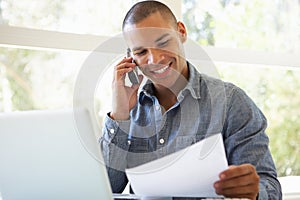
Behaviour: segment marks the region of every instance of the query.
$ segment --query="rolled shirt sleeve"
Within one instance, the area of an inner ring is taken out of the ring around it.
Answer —
[[[223,131],[224,141],[228,162],[231,165],[238,165],[246,163],[249,163],[255,166],[257,172],[260,177],[260,187],[258,199],[281,199],[282,197],[280,184],[277,178],[277,172],[268,146],[269,144],[269,139],[265,132],[267,125],[267,121],[264,115],[254,103],[242,90],[235,86],[228,98],[228,109]]]
[[[105,163],[107,167],[107,170],[111,185],[113,193],[121,193],[125,188],[128,181],[125,173],[126,163],[127,163],[126,159],[128,150],[128,146],[127,142],[128,134],[127,135],[130,125],[130,121],[116,121],[111,119],[108,114],[105,119],[104,126],[102,132],[102,136],[99,141]]]

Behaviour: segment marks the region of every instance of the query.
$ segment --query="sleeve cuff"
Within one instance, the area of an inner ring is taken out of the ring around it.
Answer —
[[[130,120],[113,120],[113,119],[109,117],[109,112],[106,116],[104,121],[105,127],[110,137],[113,138],[117,133],[117,132],[121,130],[123,132],[128,134],[130,130]]]
[[[259,193],[257,199],[259,200],[263,200],[268,199],[268,194],[265,187],[261,182],[259,185]]]

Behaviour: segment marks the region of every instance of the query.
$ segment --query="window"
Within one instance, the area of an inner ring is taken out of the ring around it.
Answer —
[[[73,87],[77,72],[86,57],[87,53],[70,51],[50,51],[34,50],[15,48],[10,48],[2,47],[0,50],[1,54],[0,61],[0,112],[8,112],[18,110],[49,109],[68,107],[72,107],[72,97]]]
[[[300,2],[296,0],[255,0],[251,1],[241,0],[180,0],[168,2],[182,8],[182,18],[188,30],[188,36],[200,44],[214,61],[223,79],[234,83],[246,91],[263,111],[269,122],[267,133],[270,138],[270,146],[280,176],[289,175],[300,175],[299,147],[297,145],[300,135],[299,115],[300,111],[299,103],[300,95],[297,89],[300,88],[299,55],[300,48],[299,21]],[[74,83],[78,71],[95,44],[105,40],[106,36],[112,36],[120,32],[122,19],[128,9],[136,0],[129,1],[89,0],[85,1],[77,0],[43,0],[39,1],[25,0],[0,0],[0,112],[6,112],[19,110],[63,108],[72,106]],[[102,115],[108,108],[105,103],[109,100],[101,98],[110,94],[109,77],[104,85],[100,82],[100,94],[96,93],[97,107]],[[8,30],[10,34],[2,35]],[[105,74],[111,74],[108,69]]]
[[[264,51],[298,53],[300,52],[299,23],[300,2],[296,0],[279,0],[275,1],[271,0],[255,0],[251,1],[241,0],[210,0],[196,1],[184,0],[183,9],[183,19],[187,26],[191,38],[203,45],[210,45],[223,48],[235,48],[257,50]]]
[[[258,66],[249,64],[247,65],[222,63],[218,63],[217,67],[222,79],[233,83],[244,89],[248,95],[252,98],[265,115],[268,121],[268,125],[266,132],[270,139],[270,147],[278,172],[279,176],[298,175],[300,174],[300,162],[298,154],[300,150],[298,142],[300,139],[300,126],[297,124],[300,119],[300,95],[294,92],[300,87],[300,83],[299,79],[300,75],[300,69],[290,68],[292,67],[268,66]]]
[[[115,0],[113,3],[108,0],[88,0],[84,1],[80,0],[44,0],[40,1],[22,0],[23,1],[15,0],[1,0],[2,16],[2,23],[11,26],[15,26],[29,28],[48,30],[55,31],[85,34],[107,35],[108,36],[112,35],[121,30],[120,23],[127,10],[131,6],[130,1]],[[106,20],[108,19],[114,19],[112,20]]]
[[[266,0],[262,1],[258,0],[249,1],[241,0],[210,0],[196,1],[184,0],[183,7],[183,19],[187,27],[189,36],[201,45],[214,53],[220,50],[219,55],[222,58],[215,63],[222,79],[234,83],[246,91],[248,95],[252,98],[265,114],[268,120],[268,127],[266,131],[269,136],[271,149],[278,171],[279,176],[292,175],[300,175],[300,160],[297,152],[300,150],[297,142],[300,138],[300,127],[298,122],[300,118],[300,94],[297,92],[300,87],[300,66],[298,60],[300,49],[299,20],[300,2],[296,0],[277,0],[279,1]],[[291,57],[284,57],[287,55],[295,55]],[[216,57],[212,59],[216,62]]]
[[[2,34],[0,44],[0,112],[7,112],[19,110],[44,109],[52,109],[72,106],[74,85],[78,71],[90,52],[96,47],[99,42],[105,40],[105,37],[95,35],[114,35],[120,32],[121,28],[120,23],[131,3],[119,0],[113,2],[106,0],[90,0],[86,1],[74,0],[54,0],[32,1],[0,0],[0,26]]]

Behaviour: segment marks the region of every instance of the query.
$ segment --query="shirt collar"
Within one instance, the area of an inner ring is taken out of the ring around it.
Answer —
[[[183,90],[181,90],[177,97],[179,100],[184,97],[189,91],[192,96],[192,97],[196,99],[200,99],[201,98],[200,93],[200,82],[201,76],[200,74],[192,64],[187,61],[187,65],[189,69],[189,80],[187,84]],[[146,96],[152,99],[152,96],[154,96],[154,86],[151,80],[147,80],[144,86],[142,87],[139,100],[142,101],[143,98],[144,100],[144,96]]]
[[[200,73],[196,70],[195,66],[190,63],[187,60],[187,64],[189,69],[189,79],[188,83],[185,87],[179,94],[178,96],[183,95],[185,95],[186,91],[189,91],[191,93],[192,97],[196,99],[200,99],[201,98],[200,93],[200,83],[201,77]]]

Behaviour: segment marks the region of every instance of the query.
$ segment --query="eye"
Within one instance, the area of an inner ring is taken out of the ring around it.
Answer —
[[[138,56],[142,56],[142,55],[146,54],[147,50],[145,49],[142,50],[134,52],[134,55]]]
[[[167,46],[170,41],[170,39],[163,41],[159,43],[158,42],[158,47],[163,47]]]

